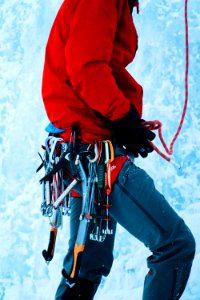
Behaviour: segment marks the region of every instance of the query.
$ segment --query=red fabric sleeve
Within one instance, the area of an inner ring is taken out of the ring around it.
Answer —
[[[112,74],[112,70],[109,65],[112,55],[113,43],[117,29],[118,17],[119,19],[117,8],[117,0],[81,0],[77,8],[70,21],[70,31],[68,40],[65,48],[66,68],[74,89],[89,106],[100,113],[111,121],[123,117],[128,111],[130,107],[130,102],[118,87]]]

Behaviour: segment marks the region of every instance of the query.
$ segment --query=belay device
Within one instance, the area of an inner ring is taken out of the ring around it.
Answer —
[[[112,144],[110,140],[104,140],[93,145],[87,144],[79,144],[78,135],[78,127],[72,129],[72,135],[71,142],[67,143],[57,136],[52,134],[48,136],[43,147],[44,151],[43,157],[40,155],[42,163],[37,170],[37,173],[43,166],[45,170],[45,175],[41,180],[43,194],[41,206],[42,214],[50,219],[50,236],[47,250],[43,250],[42,254],[47,264],[51,261],[54,255],[56,237],[58,229],[62,224],[62,219],[64,215],[70,215],[71,202],[73,199],[70,192],[75,188],[79,188],[81,195],[82,207],[78,232],[74,250],[74,262],[69,279],[74,280],[78,275],[80,267],[82,252],[83,254],[87,233],[91,239],[100,242],[104,241],[107,235],[113,234],[113,230],[110,226],[109,207],[109,196],[111,192],[111,163],[114,159],[114,152]]]

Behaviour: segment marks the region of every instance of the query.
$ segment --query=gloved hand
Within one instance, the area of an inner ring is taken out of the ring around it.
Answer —
[[[145,120],[141,119],[135,107],[133,106],[132,105],[128,113],[122,118],[111,122],[111,129],[113,130],[113,134],[117,143],[124,145],[128,151],[129,151],[135,156],[133,157],[138,157],[138,153],[139,154],[144,158],[148,156],[148,154],[154,150],[153,148],[149,143],[149,141],[151,141],[156,137],[155,133],[144,127],[142,124]]]

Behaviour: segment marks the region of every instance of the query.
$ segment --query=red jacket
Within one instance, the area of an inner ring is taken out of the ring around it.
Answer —
[[[42,91],[43,100],[48,117],[55,126],[66,130],[62,136],[68,141],[70,137],[70,129],[73,124],[78,122],[81,128],[81,133],[82,141],[87,142],[104,139],[110,137],[111,133],[103,121],[96,112],[111,120],[122,118],[128,111],[131,103],[135,105],[141,116],[142,112],[142,88],[128,72],[125,68],[134,58],[137,48],[137,33],[132,18],[128,4],[128,0],[65,0],[59,10],[53,25],[47,42],[43,76]]]

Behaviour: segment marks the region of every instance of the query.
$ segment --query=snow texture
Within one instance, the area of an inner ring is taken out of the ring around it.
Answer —
[[[0,62],[1,120],[0,125],[1,165],[1,182],[0,217],[1,223],[0,240],[1,244],[0,259],[0,300],[53,300],[55,291],[59,281],[63,258],[67,248],[68,238],[68,218],[65,219],[63,230],[59,232],[54,261],[47,267],[40,252],[47,247],[49,226],[48,220],[42,217],[40,213],[41,190],[38,181],[41,175],[34,175],[39,162],[37,153],[46,136],[44,129],[48,122],[41,98],[41,80],[46,42],[53,20],[62,1],[54,0],[43,1],[35,0],[0,0]],[[141,12],[139,16],[134,13],[134,18],[139,34],[139,48],[135,61],[128,68],[133,75],[144,87],[144,118],[148,120],[158,119],[162,121],[164,136],[169,144],[178,125],[184,101],[185,46],[184,41],[184,1],[176,0],[159,0],[155,1],[143,0],[141,4]],[[180,136],[174,148],[174,160],[183,167],[180,171],[154,153],[147,159],[138,159],[137,164],[145,168],[154,179],[157,187],[189,225],[196,239],[197,251],[189,282],[182,300],[200,300],[200,233],[199,229],[200,215],[199,187],[200,183],[200,162],[199,158],[200,142],[200,108],[199,104],[200,86],[199,82],[200,66],[200,10],[198,1],[189,0],[190,67],[189,76],[189,102],[185,122]],[[118,227],[115,249],[115,260],[111,273],[107,279],[103,281],[95,299],[141,300],[144,277],[147,271],[145,259],[149,254],[148,250],[122,228]],[[160,146],[158,138],[155,143]]]

